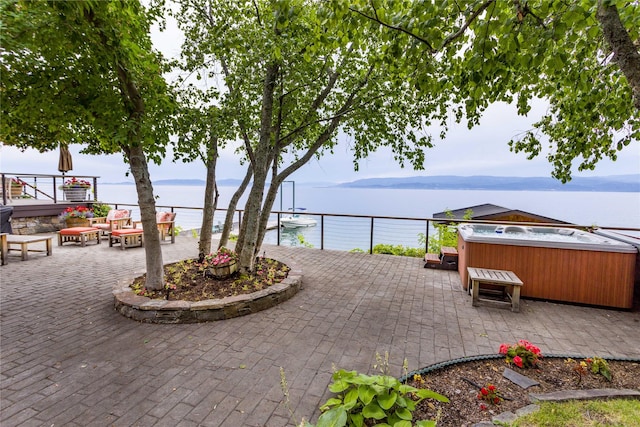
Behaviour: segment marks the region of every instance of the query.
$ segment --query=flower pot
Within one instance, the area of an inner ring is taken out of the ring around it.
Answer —
[[[78,227],[89,227],[90,223],[89,219],[85,218],[72,217],[65,219],[66,226],[67,228]]]
[[[87,189],[85,188],[71,188],[67,189],[63,189],[66,201],[82,201],[86,200],[87,193]]]
[[[18,184],[18,185],[11,184],[11,196],[12,198],[19,197],[22,195],[23,190],[23,186]]]
[[[237,261],[231,261],[231,262],[217,266],[213,266],[209,267],[209,273],[214,277],[218,279],[224,279],[229,277],[237,271]]]

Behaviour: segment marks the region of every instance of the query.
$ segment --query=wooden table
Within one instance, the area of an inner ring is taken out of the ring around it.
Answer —
[[[472,306],[478,306],[481,301],[493,305],[502,306],[506,304],[511,306],[512,312],[519,312],[520,289],[524,283],[511,271],[480,268],[468,267],[468,288],[472,294]],[[479,297],[480,284],[488,284],[497,286],[501,286],[505,288],[512,287],[512,294],[507,293],[511,302],[496,301],[482,298]]]
[[[12,250],[21,250],[21,257],[22,261],[28,260],[28,252],[46,252],[47,257],[52,254],[52,241],[53,237],[49,236],[19,235],[9,234],[11,235],[6,235],[6,245],[7,253]],[[45,249],[29,249],[29,245],[41,242],[45,242]],[[3,241],[3,257],[4,259],[5,246]],[[12,245],[19,246],[19,249],[12,248]]]

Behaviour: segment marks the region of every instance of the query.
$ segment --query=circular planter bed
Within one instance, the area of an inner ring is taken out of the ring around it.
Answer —
[[[131,287],[136,278],[121,281],[114,286],[113,292],[115,309],[124,316],[141,322],[174,324],[179,323],[193,323],[227,319],[253,313],[270,308],[291,298],[300,290],[302,282],[302,272],[289,264],[291,269],[285,279],[266,288],[255,292],[216,299],[210,299],[199,301],[170,300],[154,299],[136,294]]]

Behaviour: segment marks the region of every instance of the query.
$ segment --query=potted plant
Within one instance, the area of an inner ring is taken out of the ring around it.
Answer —
[[[222,246],[216,253],[211,253],[205,256],[203,262],[205,269],[209,274],[218,279],[223,279],[229,277],[237,271],[237,254],[233,251]]]
[[[24,187],[27,184],[21,180],[17,178],[11,178],[11,187],[10,189],[12,198],[16,198],[22,196]]]
[[[61,213],[59,217],[61,221],[65,221],[67,228],[78,227],[88,227],[90,224],[89,218],[92,218],[94,215],[92,210],[84,206],[77,206],[75,207],[68,207]]]
[[[87,190],[91,188],[91,183],[85,180],[81,180],[74,177],[70,179],[66,180],[60,188],[64,191],[65,199],[69,201],[82,201],[86,199]]]

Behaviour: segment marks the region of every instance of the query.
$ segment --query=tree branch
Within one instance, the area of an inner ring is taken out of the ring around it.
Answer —
[[[598,1],[597,19],[600,24],[604,37],[614,54],[612,61],[616,63],[626,78],[632,90],[634,107],[640,111],[640,54],[623,25],[615,5],[605,5],[603,0]]]
[[[482,12],[488,8],[488,6],[495,2],[495,0],[487,0],[471,15],[459,30],[445,38],[439,50],[441,50],[453,41],[461,36],[471,24]]]
[[[429,41],[403,28],[398,26],[394,26],[381,21],[377,14],[374,7],[374,16],[367,15],[367,14],[350,6],[349,10],[362,16],[370,20],[374,21],[387,28],[404,33],[412,37],[426,45],[432,53],[435,53],[436,51],[432,46]]]

